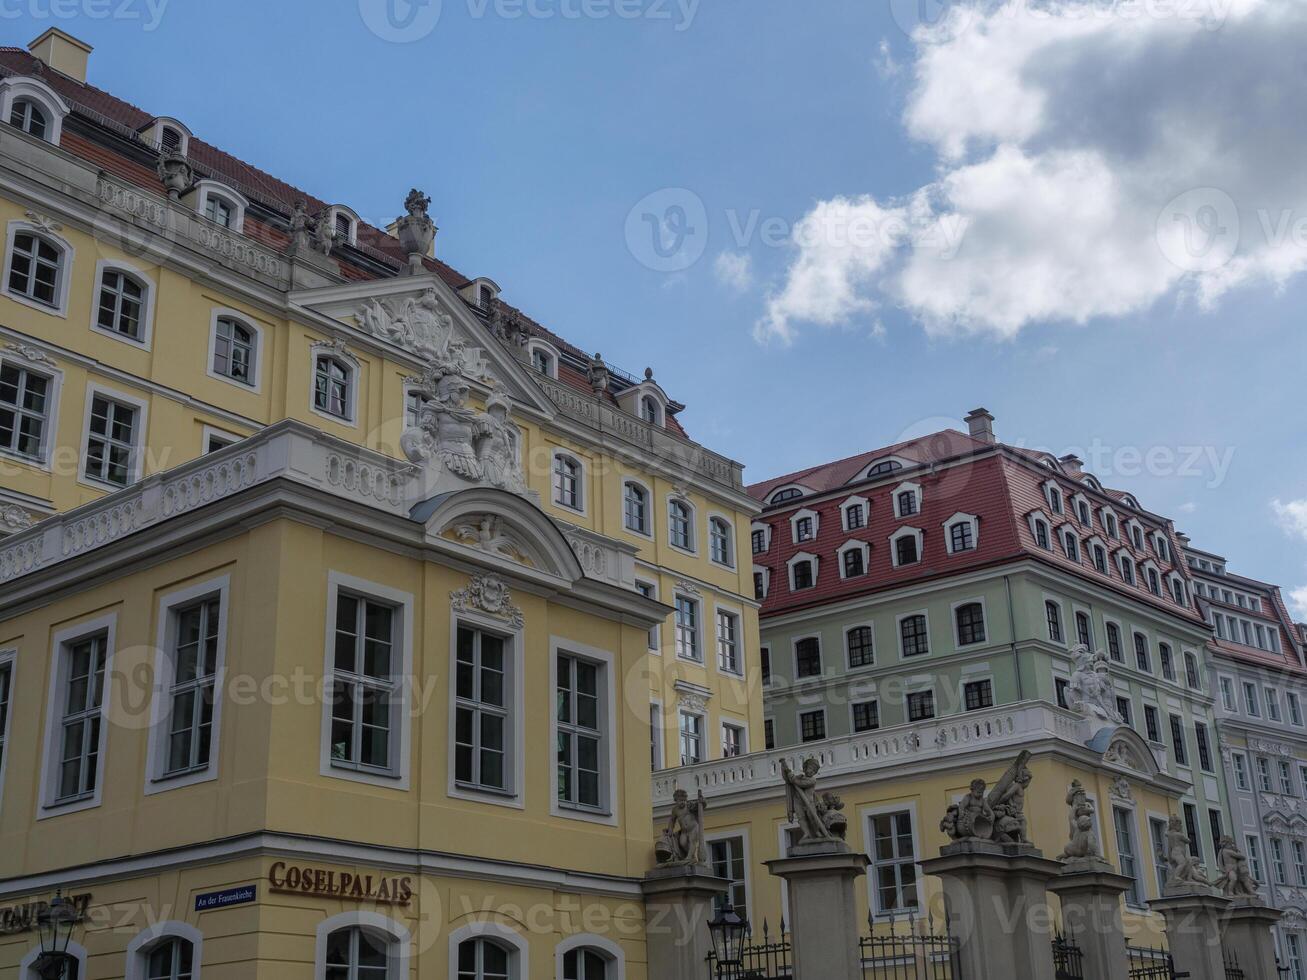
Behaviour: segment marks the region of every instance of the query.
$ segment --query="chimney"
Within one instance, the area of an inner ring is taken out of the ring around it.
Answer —
[[[983,407],[973,410],[965,419],[968,425],[971,437],[980,441],[992,444],[996,442],[993,428],[994,416]]]
[[[28,49],[31,54],[49,67],[81,83],[86,83],[89,56],[93,49],[90,45],[56,28],[51,28],[29,44]]]
[[[1068,474],[1077,477],[1081,476],[1083,471],[1083,461],[1077,456],[1073,454],[1068,454],[1059,459]]]

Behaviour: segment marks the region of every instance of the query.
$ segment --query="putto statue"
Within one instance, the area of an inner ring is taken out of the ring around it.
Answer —
[[[315,219],[313,226],[313,249],[325,256],[330,254],[337,241],[338,234],[333,221],[330,208],[324,208]]]
[[[1166,834],[1168,873],[1166,883],[1167,888],[1201,885],[1206,886],[1210,884],[1197,858],[1190,853],[1190,840],[1179,815],[1173,815],[1169,819]]]
[[[841,840],[845,840],[847,835],[848,820],[843,811],[845,804],[840,796],[831,792],[824,792],[818,802],[818,808],[825,826],[832,836]]]
[[[1212,884],[1220,888],[1225,896],[1233,898],[1253,898],[1259,895],[1259,885],[1250,872],[1248,858],[1240,851],[1232,837],[1227,835],[1222,837],[1218,845],[1216,861],[1220,874]]]
[[[1059,858],[1064,861],[1102,858],[1099,840],[1095,828],[1095,806],[1089,798],[1080,780],[1076,779],[1070,785],[1066,798],[1066,802],[1069,809],[1069,841]]]
[[[958,803],[949,805],[939,828],[954,841],[989,841],[1002,844],[1029,844],[1028,823],[1024,811],[1025,793],[1033,778],[1028,766],[1030,753],[1023,750],[988,794],[985,779],[973,779],[969,791]]]
[[[310,233],[309,227],[310,223],[306,203],[301,200],[296,202],[288,224],[290,241],[289,249],[293,254],[307,251],[311,248]]]
[[[674,791],[674,801],[666,827],[655,846],[656,858],[659,867],[689,866],[705,866],[709,864],[708,852],[704,838],[704,812],[706,808],[706,801],[700,789],[695,801],[691,802],[687,791],[679,788]]]
[[[820,765],[814,757],[809,757],[803,764],[801,773],[792,770],[785,759],[781,760],[782,776],[786,784],[787,819],[799,826],[801,833],[800,843],[828,841],[838,839],[827,824],[823,808],[816,795],[816,777],[820,770]]]
[[[1123,724],[1123,719],[1116,709],[1114,689],[1106,656],[1102,652],[1092,653],[1087,646],[1080,644],[1072,649],[1072,655],[1075,665],[1067,690],[1068,707],[1087,718],[1115,725]]]

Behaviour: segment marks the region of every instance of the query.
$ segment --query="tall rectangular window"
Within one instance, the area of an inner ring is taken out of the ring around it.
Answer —
[[[1138,876],[1137,850],[1133,827],[1133,813],[1129,810],[1114,806],[1113,817],[1117,848],[1121,874],[1130,879],[1130,885],[1126,892],[1127,902],[1135,906],[1142,906],[1142,896]]]
[[[874,665],[874,645],[872,628],[868,626],[858,626],[847,631],[846,640],[848,655],[848,667],[855,668]]]
[[[1177,765],[1184,766],[1188,765],[1187,750],[1183,727],[1183,722],[1181,716],[1170,714],[1169,719],[1173,752]]]
[[[397,616],[394,607],[362,596],[341,592],[337,594],[332,675],[330,679],[331,727],[331,763],[336,767],[391,774],[394,770],[394,712],[398,688],[394,646]]]
[[[133,478],[136,447],[138,440],[139,409],[97,394],[93,396],[83,465],[86,478],[120,487],[127,486]]]
[[[1281,793],[1286,796],[1296,796],[1295,791],[1292,773],[1292,767],[1289,761],[1285,760],[1279,760],[1278,764],[1279,774],[1279,781]]]
[[[651,771],[656,772],[663,768],[663,759],[662,742],[663,738],[662,727],[662,714],[661,707],[656,704],[650,704],[650,737]]]
[[[681,766],[697,764],[704,761],[703,748],[703,716],[682,711],[680,718],[680,732]]]
[[[215,687],[221,607],[219,598],[212,597],[173,611],[172,670],[169,698],[168,751],[164,775],[169,776],[206,769],[211,758]]]
[[[915,851],[911,811],[899,811],[871,816],[871,871],[876,901],[876,914],[884,914],[918,909]]]
[[[697,662],[702,662],[702,653],[699,646],[699,602],[686,596],[678,595],[675,599],[675,630],[676,652],[679,657]]]
[[[803,678],[820,676],[822,672],[820,641],[815,637],[809,637],[798,640],[795,644],[796,678]]]
[[[1210,839],[1212,847],[1212,852],[1214,855],[1219,853],[1220,846],[1220,841],[1223,835],[1222,824],[1222,818],[1220,810],[1212,808],[1209,811],[1209,823]]]
[[[1302,840],[1292,840],[1292,846],[1296,885],[1307,886],[1307,847]]]
[[[1247,770],[1246,757],[1240,754],[1232,754],[1231,758],[1231,762],[1237,788],[1245,791],[1250,789],[1250,785]]]
[[[8,719],[9,719],[12,682],[12,661],[0,661],[0,773],[3,771],[7,748]]]
[[[511,791],[509,757],[511,715],[510,709],[513,680],[507,660],[506,640],[500,636],[460,624],[457,630],[455,693],[455,779],[458,784],[475,789],[502,792]]]
[[[647,647],[650,651],[661,652],[660,626],[653,626],[648,633]],[[657,599],[656,587],[653,583],[637,580],[635,584],[636,590],[640,595],[650,599]]]
[[[353,372],[344,362],[328,356],[320,356],[315,359],[313,405],[319,411],[341,419],[349,419],[353,400],[352,396]]]
[[[903,618],[900,622],[901,654],[905,657],[928,654],[929,650],[927,627],[927,620],[925,615],[912,615]]]
[[[1269,840],[1273,874],[1275,883],[1279,885],[1284,885],[1288,883],[1283,840],[1272,836]]]
[[[1246,839],[1246,853],[1249,860],[1249,869],[1254,880],[1259,882],[1263,880],[1263,874],[1260,845],[1260,839],[1250,834]]]
[[[1201,840],[1198,830],[1198,824],[1197,811],[1194,805],[1189,803],[1183,803],[1183,812],[1187,835],[1189,839],[1189,849],[1192,856],[1201,859]]]
[[[716,616],[716,632],[719,668],[726,673],[742,674],[739,651],[739,618],[734,614],[719,610]]]
[[[1259,788],[1261,791],[1269,793],[1274,791],[1270,771],[1269,760],[1264,757],[1257,757],[1256,762]]]
[[[1214,772],[1207,729],[1206,725],[1201,722],[1195,722],[1195,732],[1197,749],[1200,768],[1206,772]]]
[[[1170,875],[1166,838],[1167,834],[1167,821],[1159,818],[1149,818],[1149,824],[1155,870],[1157,881],[1157,895],[1164,895],[1167,880]]]
[[[557,797],[560,805],[597,810],[604,806],[604,789],[602,776],[604,712],[602,693],[602,665],[561,652],[556,660],[557,780]]]
[[[1144,714],[1146,729],[1146,737],[1151,742],[1157,743],[1161,741],[1158,712],[1156,707],[1149,705],[1145,705],[1144,710]]]
[[[1229,713],[1235,713],[1237,710],[1237,706],[1234,689],[1233,681],[1227,677],[1222,677],[1218,679],[1223,709]]]
[[[44,459],[50,412],[51,379],[15,364],[6,362],[0,364],[0,449],[31,459]]]
[[[742,726],[726,723],[722,723],[722,758],[731,758],[740,756],[746,751],[745,740],[745,730]]]
[[[107,634],[101,633],[74,642],[64,647],[65,673],[61,699],[60,750],[55,803],[65,803],[90,797],[95,793],[99,771],[103,696],[108,643]]]
[[[1149,654],[1146,637],[1136,632],[1133,636],[1135,648],[1137,666],[1139,670],[1146,672],[1151,672],[1151,667]]]
[[[747,907],[746,864],[743,837],[735,836],[709,842],[709,854],[714,876],[729,881],[730,885],[726,893],[714,898],[714,906],[719,912],[728,906],[737,912],[741,918],[746,918]],[[602,980],[603,974],[594,974]]]

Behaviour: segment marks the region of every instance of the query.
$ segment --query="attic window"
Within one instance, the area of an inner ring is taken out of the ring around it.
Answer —
[[[48,131],[48,123],[46,115],[36,103],[28,99],[21,99],[14,102],[9,120],[10,124],[37,139],[46,140]]]
[[[347,215],[338,213],[335,217],[335,226],[336,230],[343,240],[349,241],[352,229],[352,221]]]
[[[230,228],[232,224],[234,209],[230,202],[217,195],[210,195],[206,203],[205,216],[218,225]]]
[[[868,471],[867,476],[872,477],[887,475],[903,468],[902,464],[894,460],[884,460],[873,465]]]
[[[656,399],[650,395],[646,395],[641,398],[640,405],[640,415],[643,420],[651,425],[661,425],[661,407]]]
[[[788,488],[778,492],[772,497],[771,502],[776,504],[799,498],[803,492],[795,488]]]
[[[495,298],[493,290],[488,285],[481,285],[478,290],[478,306],[484,310],[489,310]]]
[[[179,130],[166,126],[161,128],[160,135],[160,147],[162,151],[169,153],[178,153],[182,152],[183,142],[183,137]]]

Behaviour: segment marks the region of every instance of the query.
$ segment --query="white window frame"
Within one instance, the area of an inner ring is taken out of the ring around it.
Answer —
[[[763,591],[762,600],[764,600],[770,595],[770,578],[771,572],[770,568],[764,566],[754,565],[753,570],[754,575],[762,575]]]
[[[871,511],[871,503],[867,498],[855,495],[848,498],[840,504],[841,522],[843,530],[847,532],[854,530],[864,530],[870,525]],[[855,528],[850,528],[848,518],[848,511],[856,506],[860,506],[863,511],[863,523]]]
[[[828,709],[826,705],[811,706],[799,702],[795,715],[797,746],[809,745],[831,738]],[[816,714],[820,714],[822,718],[822,737],[809,742],[803,740],[803,717]]]
[[[225,691],[225,662],[230,606],[230,575],[223,575],[164,595],[158,601],[156,648],[153,692],[144,795],[152,795],[217,779],[219,772],[219,749],[221,742],[221,717]],[[171,717],[170,692],[175,674],[173,649],[178,610],[203,600],[215,598],[220,602],[213,685],[214,696],[209,759],[206,768],[171,776],[165,776]]]
[[[358,424],[358,406],[362,373],[360,361],[351,353],[346,350],[332,347],[329,343],[322,342],[311,345],[309,369],[308,400],[309,408],[312,413],[337,425],[356,428]],[[316,407],[316,382],[318,361],[320,357],[334,361],[346,370],[347,403],[346,407],[347,415],[343,417]]]
[[[844,669],[846,673],[860,672],[875,669],[878,650],[878,643],[875,631],[874,620],[865,621],[846,623],[841,626],[844,658]],[[855,630],[865,628],[870,631],[872,639],[872,663],[856,666],[851,666],[850,634]]]
[[[798,545],[816,541],[820,534],[820,513],[808,508],[801,508],[793,513],[789,519],[792,543]],[[798,532],[799,522],[804,519],[811,519],[812,525],[812,536],[801,541]]]
[[[1103,525],[1104,531],[1113,541],[1121,541],[1121,536],[1120,531],[1121,525],[1120,518],[1116,511],[1110,506],[1106,505],[1100,508],[1100,519]],[[1110,515],[1111,521],[1107,520]]]
[[[347,245],[357,246],[357,236],[360,220],[359,215],[346,205],[332,205],[329,209],[329,217],[330,227],[333,231],[337,231],[337,217],[344,217],[348,219]]]
[[[36,964],[42,954],[39,945],[29,951],[20,961],[18,976],[21,980],[41,980],[41,974],[36,971]],[[66,956],[78,963],[78,977],[87,977],[87,963],[88,955],[86,949],[75,941],[69,941],[66,948]]]
[[[113,612],[69,626],[55,633],[49,647],[52,652],[47,696],[46,719],[37,820],[82,811],[101,806],[107,757],[110,709],[113,689],[112,674],[116,643],[117,612]],[[104,690],[100,707],[100,727],[97,754],[96,786],[89,797],[64,803],[56,802],[63,713],[62,707],[67,675],[67,650],[78,641],[101,633],[106,637],[104,677]]]
[[[205,368],[206,375],[243,391],[258,394],[262,391],[262,369],[265,346],[263,328],[245,313],[231,308],[217,307],[211,310]],[[254,348],[252,355],[252,383],[248,384],[214,370],[218,322],[221,318],[233,320],[253,334]],[[343,422],[339,417],[319,411],[313,403],[313,388],[316,375],[317,352],[315,352],[310,371],[310,395],[311,407],[319,414],[339,423]],[[353,367],[352,399],[357,399],[358,366],[356,362]]]
[[[713,640],[714,666],[719,673],[735,678],[744,678],[746,658],[745,652],[743,611],[738,607],[715,602],[713,616]],[[732,617],[735,623],[735,648],[738,670],[730,670],[721,666],[720,649],[720,639],[718,633],[718,620],[723,614]]]
[[[100,259],[96,265],[93,286],[92,306],[89,327],[91,331],[145,351],[151,351],[153,334],[157,288],[155,280],[141,269],[124,261],[113,259]],[[144,294],[141,303],[140,327],[141,337],[137,339],[104,327],[99,324],[100,300],[104,273],[108,270],[138,280]]]
[[[552,345],[538,338],[533,338],[527,344],[527,359],[533,373],[539,373],[535,367],[535,355],[538,350],[549,358],[549,369],[545,376],[557,381],[558,375],[559,355],[557,350]]]
[[[844,555],[852,551],[860,551],[863,559],[863,573],[859,576],[853,576],[859,578],[866,577],[870,572],[870,555],[871,547],[869,542],[855,540],[849,540],[839,547],[837,553],[839,572],[842,581],[850,577],[846,573]]]
[[[882,727],[879,709],[879,696],[869,696],[855,701],[850,699],[849,708],[849,731],[852,736],[864,735],[878,730]],[[877,721],[877,727],[863,731],[858,730],[856,724],[856,710],[858,706],[868,704],[875,706]]]
[[[622,483],[622,529],[628,533],[651,541],[655,539],[655,533],[656,524],[654,516],[655,510],[654,502],[655,498],[652,489],[643,481],[633,477],[624,477]],[[633,528],[627,523],[626,504],[627,489],[634,486],[644,494],[645,530]]]
[[[588,468],[584,459],[578,454],[566,449],[555,448],[551,451],[550,462],[550,484],[549,501],[554,507],[572,514],[588,516],[589,493],[587,484]],[[576,467],[575,481],[577,503],[574,505],[560,501],[556,484],[556,472],[560,459],[571,461]]]
[[[913,660],[931,655],[934,651],[934,645],[931,633],[929,611],[925,608],[899,613],[895,618],[895,629],[896,643],[900,660]],[[903,620],[919,615],[925,619],[927,648],[926,653],[906,655],[903,648],[903,637],[901,628]]]
[[[922,514],[923,498],[921,485],[915,482],[907,481],[900,484],[893,489],[891,497],[894,514],[896,518],[902,520]],[[900,494],[905,492],[912,492],[915,502],[915,511],[911,514],[902,514],[900,506]]]
[[[14,103],[23,100],[32,101],[46,112],[48,129],[46,138],[42,141],[58,147],[61,143],[63,120],[72,110],[59,94],[45,82],[32,76],[15,75],[0,81],[0,118],[5,124],[9,123]],[[37,138],[25,133],[26,138],[33,139]]]
[[[143,475],[149,405],[148,401],[127,394],[94,381],[87,382],[81,442],[81,457],[78,467],[78,483],[99,490],[117,491],[134,485],[140,481]],[[133,448],[129,479],[124,487],[102,481],[89,475],[86,470],[93,402],[96,396],[122,403],[136,410],[136,423],[133,435]]]
[[[924,530],[912,527],[902,527],[893,533],[889,538],[890,557],[893,567],[898,568],[921,564],[924,560]],[[917,551],[917,558],[915,562],[900,564],[897,546],[897,541],[906,536],[915,536]]]
[[[650,699],[650,721],[651,735],[650,744],[652,771],[659,772],[666,768],[665,738],[666,720],[663,703],[660,699]]]
[[[773,529],[771,524],[766,522],[752,521],[750,529],[750,550],[752,554],[764,554],[770,551]],[[753,535],[760,531],[764,532],[764,540],[765,546],[762,552],[754,552],[752,547]]]
[[[575,949],[586,949],[596,951],[607,963],[606,980],[626,980],[627,975],[624,954],[620,946],[609,939],[589,933],[584,933],[571,936],[559,943],[555,949],[555,976],[561,980],[564,976],[564,956]],[[511,980],[519,980],[519,975],[513,974]],[[457,971],[449,973],[450,977],[457,977]],[[525,972],[521,972],[520,977],[525,980]]]
[[[600,669],[599,688],[602,699],[599,709],[600,764],[607,767],[600,772],[600,806],[592,807],[560,801],[558,796],[557,759],[551,751],[553,776],[550,780],[551,792],[551,814],[558,817],[617,827],[620,818],[621,774],[618,764],[617,699],[616,681],[617,661],[612,652],[557,636],[550,636],[549,691],[558,691],[558,658],[564,655],[598,665]],[[559,727],[555,699],[550,699],[550,747],[558,744]]]
[[[689,718],[698,719],[699,759],[695,762],[678,761],[678,766],[703,764],[711,759],[706,742],[708,736],[706,711],[695,711],[682,707],[677,710],[677,733],[676,757],[679,761],[684,759],[683,747],[685,734],[684,719]]]
[[[1082,492],[1077,491],[1071,495],[1070,500],[1072,515],[1076,521],[1084,527],[1091,528],[1095,527],[1093,518],[1094,514],[1093,502]],[[1089,521],[1085,522],[1082,518],[1079,506],[1083,503],[1088,510]]]
[[[207,455],[220,450],[211,450],[209,447],[212,439],[216,438],[225,443],[219,449],[225,449],[246,437],[236,433],[206,424],[202,427],[201,448],[201,455]]]
[[[3,279],[0,283],[0,292],[11,300],[38,311],[66,319],[68,315],[68,302],[75,264],[76,250],[70,241],[55,232],[43,229],[36,223],[22,219],[8,221]],[[52,306],[41,303],[25,295],[10,291],[10,281],[16,236],[20,233],[31,233],[60,251],[59,276],[56,293],[56,303]],[[4,122],[9,118],[5,114]]]
[[[737,548],[736,541],[735,524],[728,516],[720,512],[710,511],[708,515],[708,555],[711,562],[719,567],[735,570],[737,566],[736,556]],[[713,555],[713,528],[714,522],[720,522],[726,528],[726,561],[720,561]]]
[[[691,499],[682,494],[673,493],[666,496],[667,537],[668,547],[682,554],[698,556],[698,509]],[[688,524],[688,548],[676,543],[673,539],[674,520],[671,515],[671,511],[674,504],[680,504],[686,508]]]
[[[990,634],[990,620],[985,597],[981,595],[962,599],[950,605],[950,618],[955,648],[958,650],[979,648],[994,642]],[[961,643],[957,619],[957,612],[961,607],[974,604],[980,605],[982,612],[982,620],[985,633],[985,640],[965,644]]]
[[[64,371],[51,363],[36,361],[23,355],[19,349],[0,348],[0,364],[12,363],[24,371],[47,379],[47,413],[39,457],[31,457],[14,452],[6,448],[0,448],[0,457],[47,472],[51,469],[52,447],[57,442],[57,427],[59,423],[60,407],[64,378]]]
[[[673,597],[673,610],[672,623],[674,634],[674,652],[677,659],[684,662],[706,666],[707,662],[704,644],[705,631],[704,620],[705,603],[702,596],[691,594],[683,590],[675,590]],[[676,604],[682,600],[692,603],[696,610],[693,631],[694,650],[699,655],[696,657],[686,656],[681,653],[681,644],[680,639],[682,627],[678,621],[679,610]]]
[[[223,230],[239,234],[243,233],[245,216],[250,202],[244,195],[227,185],[213,179],[200,179],[192,189],[196,196],[196,215],[207,218],[207,207],[210,197],[217,197],[232,207],[232,223]],[[214,225],[221,228],[225,226]]]
[[[526,809],[527,799],[525,772],[526,749],[525,734],[525,628],[469,609],[451,613],[450,619],[448,677],[455,678],[457,670],[457,634],[459,626],[492,633],[504,639],[506,684],[512,688],[505,700],[508,720],[504,749],[509,756],[505,764],[505,775],[509,785],[505,791],[460,786],[456,778],[456,758],[457,684],[452,682],[448,685],[447,776],[447,797],[468,800],[520,810]]]
[[[792,684],[810,682],[822,679],[825,675],[826,662],[823,636],[819,633],[804,633],[806,634],[792,636],[790,641],[791,651],[791,669],[790,678]],[[817,644],[819,663],[819,669],[817,673],[800,676],[799,671],[798,648],[799,643],[806,640],[815,640]],[[775,665],[773,661],[773,681],[775,678]]]
[[[14,699],[18,672],[17,661],[17,650],[12,648],[0,649],[0,670],[7,668],[9,672],[9,680],[8,703],[3,726],[0,726],[0,814],[3,814],[3,806],[5,779],[11,748],[12,717],[14,710]]]
[[[650,654],[662,656],[662,623],[654,625],[648,632],[649,642],[647,649]],[[646,586],[649,590],[647,598],[658,600],[660,589],[656,577],[648,578],[637,576],[636,581],[637,586]]]
[[[749,751],[748,728],[743,722],[721,719],[720,724],[722,751],[722,758],[732,758],[725,754],[725,732],[729,729],[738,733],[739,752],[736,757],[747,755]]]
[[[529,980],[530,950],[528,942],[516,931],[504,925],[490,921],[474,921],[462,926],[449,934],[447,978],[455,978],[459,976],[458,961],[459,948],[466,941],[477,939],[489,940],[503,947],[508,954],[508,969],[510,980]],[[557,962],[558,968],[557,976],[561,977],[561,957]],[[396,974],[400,980],[407,978],[408,973]],[[314,977],[325,975],[319,971]]]
[[[1028,513],[1026,517],[1032,540],[1036,548],[1051,551],[1053,547],[1054,530],[1052,520],[1041,510],[1037,509]],[[1044,525],[1048,543],[1048,549],[1039,544],[1037,526],[1041,521]]]
[[[912,831],[913,861],[916,883],[917,911],[920,912],[926,900],[924,889],[924,876],[921,870],[921,837],[916,800],[908,800],[900,802],[859,807],[858,816],[863,830],[866,854],[871,860],[870,870],[866,876],[867,897],[873,921],[887,921],[905,915],[903,910],[888,912],[878,910],[878,876],[875,872],[873,817],[907,811]],[[902,864],[907,862],[899,860],[892,863]]]
[[[1218,677],[1218,690],[1220,694],[1222,707],[1228,714],[1239,714],[1239,696],[1235,684],[1235,680],[1233,676],[1221,673]]]
[[[980,542],[979,527],[979,517],[962,512],[957,512],[942,523],[947,553],[951,555],[959,553],[972,552],[978,550]],[[970,549],[957,549],[953,548],[952,531],[953,527],[958,524],[970,524],[972,543]]]
[[[746,907],[742,909],[736,906],[734,910],[747,921],[753,921],[751,916],[754,899],[751,852],[750,827],[744,826],[736,828],[712,831],[705,834],[704,841],[708,845],[711,865],[711,844],[722,841],[737,839],[741,840],[744,866],[744,876],[743,880],[746,896]],[[727,898],[731,897],[728,891]]]
[[[1231,769],[1236,789],[1243,792],[1251,792],[1254,784],[1253,775],[1250,768],[1247,755],[1242,752],[1235,751],[1231,753]],[[1240,773],[1244,777],[1241,784],[1239,779]],[[1239,760],[1240,765],[1234,760]]]
[[[325,627],[323,689],[320,746],[320,776],[406,791],[410,785],[410,752],[412,719],[411,704],[413,667],[414,597],[411,593],[331,569],[327,577],[327,605]],[[399,621],[395,627],[398,633],[392,648],[392,673],[396,680],[396,696],[391,709],[392,725],[393,775],[334,766],[331,757],[331,705],[326,686],[335,673],[334,660],[337,602],[342,590],[360,598],[392,606]],[[455,644],[451,636],[451,658],[456,656]],[[452,713],[449,749],[453,750]]]
[[[806,552],[798,552],[786,562],[790,592],[805,592],[816,588],[819,582],[820,559],[816,555]],[[813,565],[812,585],[804,589],[796,589],[794,571],[796,565],[803,561],[808,561]]]
[[[192,946],[192,977],[197,978],[201,977],[203,942],[203,933],[188,923],[174,920],[152,924],[137,934],[127,945],[125,980],[148,980],[148,957],[155,947],[162,942],[173,939],[185,941]]]
[[[391,952],[388,956],[388,976],[403,978],[409,976],[410,950],[411,940],[409,931],[404,925],[377,912],[356,910],[338,914],[318,923],[315,934],[315,957],[314,978],[320,978],[326,976],[326,960],[328,939],[331,934],[341,929],[354,928],[385,935]],[[456,969],[451,975],[458,975]]]

